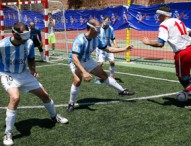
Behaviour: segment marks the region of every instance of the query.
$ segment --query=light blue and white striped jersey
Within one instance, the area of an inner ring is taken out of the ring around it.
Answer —
[[[90,40],[87,40],[87,39],[84,33],[79,35],[75,38],[75,39],[72,46],[72,49],[69,55],[69,59],[68,63],[71,63],[72,61],[72,54],[78,54],[78,58],[80,62],[85,62],[85,61],[90,59],[91,58],[91,54],[97,47],[101,49],[105,49],[107,45],[98,37],[94,38]]]
[[[111,42],[110,41],[115,39],[115,37],[114,30],[112,26],[110,26],[106,29],[103,29],[101,26],[99,37],[100,35],[100,37],[104,42],[105,44],[106,42],[107,46],[111,46]]]
[[[107,46],[113,46],[111,44],[111,40],[114,40],[115,38],[114,30],[112,26],[110,26],[106,29],[103,29],[101,26],[99,37],[100,35],[101,40],[105,41],[103,42],[107,44]],[[101,50],[98,48],[96,49],[96,53],[100,54],[98,53],[104,53],[104,54],[108,52]]]
[[[11,38],[12,37],[7,37],[2,40],[0,40],[0,72],[20,73],[27,69],[27,58],[34,58],[35,56],[34,45],[32,40],[30,39],[28,40],[23,44],[16,46],[13,45],[10,40]]]

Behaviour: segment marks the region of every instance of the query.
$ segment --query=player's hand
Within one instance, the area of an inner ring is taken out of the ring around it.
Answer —
[[[131,51],[134,47],[135,46],[131,45],[126,47],[126,51]]]
[[[84,72],[86,73],[83,73],[84,81],[89,82],[90,82],[92,77],[88,72]]]
[[[39,74],[36,72],[35,72],[31,74],[33,75],[33,76],[37,78],[39,78]]]
[[[145,45],[149,45],[150,43],[150,39],[146,37],[145,36],[142,40],[142,41]]]
[[[51,19],[50,18],[48,22],[51,24],[53,23],[53,20]]]
[[[50,22],[54,20],[53,19],[52,17],[49,17],[49,20]]]
[[[44,46],[43,45],[42,41],[41,43],[40,41],[40,47]]]

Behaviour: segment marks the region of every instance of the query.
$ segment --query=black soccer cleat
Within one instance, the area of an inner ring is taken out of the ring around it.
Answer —
[[[130,91],[127,89],[123,90],[125,91],[119,92],[119,95],[123,96],[126,95],[134,95],[136,93],[134,91]]]
[[[68,104],[67,111],[69,113],[73,112],[74,110],[74,104]]]

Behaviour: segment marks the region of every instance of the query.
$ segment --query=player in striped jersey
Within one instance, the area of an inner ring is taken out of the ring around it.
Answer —
[[[191,64],[191,39],[189,35],[190,35],[190,29],[186,28],[185,24],[180,20],[175,18],[170,18],[172,13],[171,12],[170,8],[166,5],[159,7],[159,9],[155,13],[159,14],[159,18],[160,22],[162,22],[159,27],[158,41],[152,41],[148,38],[147,37],[143,38],[142,42],[147,45],[149,45],[155,47],[163,47],[166,41],[167,42],[168,42],[172,49],[175,55],[174,54],[174,59],[176,71],[176,74],[180,82],[184,88],[185,89],[184,91],[189,95],[191,95],[191,78],[190,74]]]
[[[72,46],[72,51],[69,57],[69,62],[70,68],[73,74],[73,83],[71,87],[69,104],[67,110],[69,112],[73,112],[74,108],[75,99],[79,91],[79,87],[83,77],[85,81],[90,82],[91,78],[92,78],[91,74],[95,75],[104,80],[105,83],[110,86],[117,90],[118,94],[121,95],[132,95],[135,93],[124,88],[115,81],[112,77],[108,77],[107,73],[91,58],[91,54],[96,48],[97,47],[108,52],[116,53],[117,52],[122,52],[127,50],[131,50],[134,46],[129,46],[121,48],[110,47],[106,44],[98,37],[97,36],[100,31],[100,25],[98,21],[94,19],[90,19],[87,24],[87,32],[85,33],[79,34],[75,39]]]
[[[6,125],[5,134],[3,142],[4,145],[13,145],[12,134],[16,117],[17,109],[20,99],[20,90],[24,92],[30,92],[39,97],[43,102],[45,107],[48,111],[53,121],[54,122],[67,123],[68,121],[67,119],[58,115],[55,109],[53,100],[50,97],[41,84],[36,78],[39,77],[38,73],[36,72],[35,65],[34,46],[33,42],[30,38],[30,29],[24,23],[18,22],[13,25],[12,30],[12,37],[7,37],[0,41],[0,73],[1,81],[2,85],[9,95],[10,99],[6,112],[6,120],[5,118]],[[26,68],[28,63],[29,70]]]
[[[117,43],[115,39],[115,35],[113,27],[110,24],[110,17],[107,16],[103,18],[103,22],[101,26],[99,37],[100,35],[100,37],[107,46],[111,47],[112,45],[111,46],[111,41],[113,42],[113,46],[117,48]],[[109,53],[105,51],[98,48],[96,50],[96,56],[98,61],[97,61],[100,66],[102,67],[103,63],[104,62],[109,61],[110,65],[110,69],[109,67],[110,73],[110,77],[111,77],[115,79],[114,75],[115,69],[114,70],[115,62],[114,55],[113,53]],[[95,84],[101,84],[101,82],[99,78],[97,77],[95,77]]]

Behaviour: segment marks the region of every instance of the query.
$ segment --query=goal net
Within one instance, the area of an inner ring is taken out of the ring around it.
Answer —
[[[68,57],[68,50],[66,29],[65,19],[64,12],[65,14],[64,8],[62,3],[58,1],[36,0],[32,1],[18,2],[3,2],[1,6],[0,5],[1,13],[1,38],[12,35],[11,34],[11,28],[14,23],[18,22],[22,22],[29,26],[30,22],[34,22],[36,27],[38,27],[41,31],[42,38],[43,42],[43,46],[47,62],[62,60]],[[55,31],[56,37],[55,51],[55,55],[53,57],[52,52],[52,45],[48,43],[48,14],[50,11],[53,15],[53,19],[57,20],[56,21]],[[35,52],[37,60],[40,57],[38,48],[35,48]],[[50,8],[48,10],[48,6],[49,4]]]
[[[51,44],[49,44],[50,56],[52,59],[52,61],[67,59],[68,59],[68,50],[69,52],[68,45],[68,41],[66,28],[66,24],[65,11],[63,3],[59,1],[51,0],[52,1],[48,1],[49,5],[49,13],[52,13],[52,16],[55,21],[56,24],[54,28],[56,39],[55,49],[54,52],[53,52]]]

